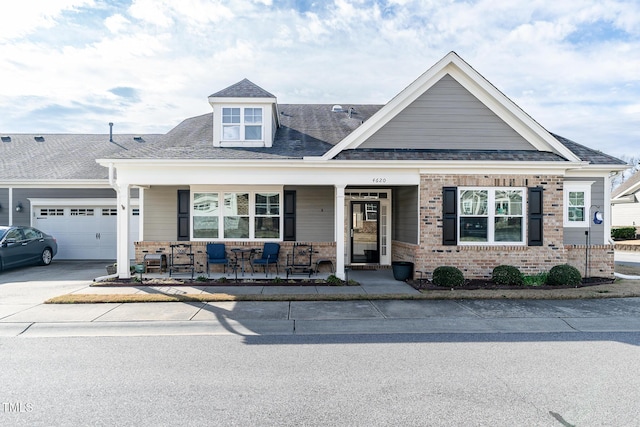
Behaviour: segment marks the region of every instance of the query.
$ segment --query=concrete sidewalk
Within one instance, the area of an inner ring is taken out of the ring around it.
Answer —
[[[640,332],[640,298],[591,300],[447,300],[299,301],[258,302],[254,301],[194,303],[130,303],[124,304],[38,305],[0,319],[0,336],[9,337],[196,335],[242,335],[377,334],[411,333],[416,334],[451,333],[624,332]]]
[[[577,293],[557,299],[558,292],[602,292],[600,296],[611,296],[622,289],[639,296],[640,281],[621,281],[609,286],[609,290],[593,291],[598,287],[556,290],[546,299],[510,299],[496,293],[491,300],[485,296],[474,296],[473,291],[429,291],[437,300],[385,299],[386,295],[404,295],[410,298],[423,295],[405,283],[394,280],[390,271],[364,272],[350,272],[350,277],[360,282],[361,286],[241,286],[225,286],[93,287],[91,281],[81,280],[71,265],[64,265],[65,279],[57,281],[45,277],[56,270],[39,269],[33,271],[44,276],[34,278],[27,283],[19,281],[26,276],[24,271],[4,273],[0,282],[0,337],[191,335],[261,335],[451,333],[570,332],[640,332],[640,297],[595,299],[582,299]],[[338,293],[357,294],[365,299],[349,301],[239,301],[148,303],[59,304],[43,304],[47,299],[64,294],[83,293],[119,293],[192,293],[223,292],[231,294],[266,294]],[[447,297],[437,297],[436,292],[440,292]]]

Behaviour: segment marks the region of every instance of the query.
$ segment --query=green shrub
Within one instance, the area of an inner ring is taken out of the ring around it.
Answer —
[[[449,287],[453,287],[462,286],[465,282],[463,274],[458,268],[451,266],[441,266],[434,269],[433,276],[433,283],[437,286]]]
[[[279,284],[285,282],[285,280],[277,276],[272,279],[272,283],[273,283]]]
[[[541,286],[547,283],[548,273],[546,272],[542,272],[537,274],[524,276],[524,284],[527,286]]]
[[[341,279],[334,275],[330,275],[326,280],[326,283],[330,285],[336,286],[340,286],[344,285],[344,283]]]
[[[208,280],[207,276],[201,275],[196,278],[197,283],[198,282],[207,282]]]
[[[616,228],[611,230],[611,237],[615,240],[626,240],[635,239],[636,235],[636,231],[635,227],[622,227]]]
[[[499,265],[493,269],[492,275],[492,279],[496,284],[501,285],[522,285],[524,282],[523,274],[521,273],[517,267],[508,265]]]
[[[223,276],[219,278],[218,277],[217,282],[222,283],[226,283],[230,280],[227,277]]]
[[[547,278],[547,284],[552,286],[565,285],[576,286],[582,283],[582,278],[580,272],[574,267],[567,264],[563,264],[554,266],[550,271]]]

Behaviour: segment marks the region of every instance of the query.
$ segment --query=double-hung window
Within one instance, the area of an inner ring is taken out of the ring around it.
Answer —
[[[525,189],[521,188],[460,188],[458,193],[459,231],[458,241],[462,244],[525,244],[525,222],[524,217]]]
[[[263,112],[261,107],[222,107],[222,141],[261,141],[263,138]]]
[[[569,227],[589,227],[589,211],[591,204],[591,182],[569,182],[564,183],[564,226]]]
[[[238,239],[242,240],[259,239],[281,239],[281,222],[280,205],[282,197],[281,192],[257,191],[194,191],[193,196],[193,205],[192,234],[194,239]]]

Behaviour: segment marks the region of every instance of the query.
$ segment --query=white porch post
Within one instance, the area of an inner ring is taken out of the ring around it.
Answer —
[[[129,234],[130,204],[130,186],[125,183],[118,183],[116,187],[117,195],[117,208],[118,212],[117,217],[117,273],[120,278],[130,278],[130,265],[129,242],[128,238]]]
[[[9,192],[8,196],[9,200],[8,202],[9,204],[8,208],[9,210],[8,214],[9,216],[8,221],[8,225],[14,225],[13,222],[13,213],[14,209],[13,198],[13,187],[9,187]]]
[[[345,278],[345,201],[345,185],[337,186],[336,184],[335,189],[335,230],[336,252],[336,276],[344,281]]]

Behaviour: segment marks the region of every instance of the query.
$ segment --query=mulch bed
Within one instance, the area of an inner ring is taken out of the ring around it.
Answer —
[[[509,289],[553,289],[578,288],[613,283],[615,279],[595,277],[590,278],[584,278],[579,286],[565,285],[552,286],[548,285],[535,286],[527,285],[499,285],[490,280],[475,279],[471,280],[466,280],[463,286],[458,286],[453,289],[468,290],[486,289],[490,290]],[[418,290],[442,290],[451,289],[451,287],[438,286],[427,280],[421,281],[407,281],[411,286]]]

